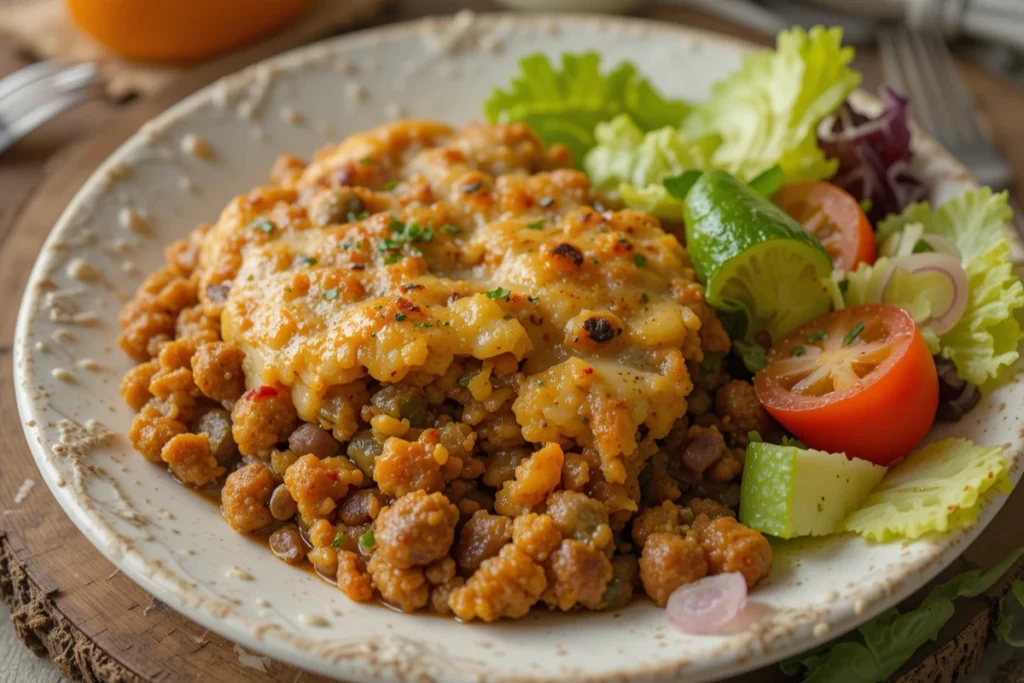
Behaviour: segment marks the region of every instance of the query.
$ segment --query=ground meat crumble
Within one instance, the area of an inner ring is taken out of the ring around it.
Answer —
[[[730,344],[679,242],[646,213],[606,210],[561,146],[548,148],[523,124],[471,125],[459,132],[429,121],[404,121],[378,128],[321,152],[310,165],[288,155],[275,167],[270,184],[234,199],[216,223],[167,248],[167,265],[150,275],[121,313],[120,348],[137,363],[122,379],[120,394],[136,414],[128,436],[138,452],[191,488],[219,492],[223,517],[235,531],[265,538],[277,559],[312,567],[353,601],[381,600],[406,612],[426,609],[467,621],[522,617],[534,608],[562,611],[618,609],[640,590],[662,607],[676,588],[711,574],[740,571],[751,587],[768,575],[773,557],[766,539],[734,518],[748,434],[778,431],[747,381],[728,377],[721,361]],[[536,295],[511,275],[491,288],[455,279],[467,267],[497,271],[515,260],[538,286]]]

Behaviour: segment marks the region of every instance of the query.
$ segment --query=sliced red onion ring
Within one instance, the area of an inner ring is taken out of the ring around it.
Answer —
[[[667,618],[676,629],[687,634],[708,634],[713,633],[733,620],[744,608],[747,596],[747,584],[742,574],[734,572],[709,576],[692,583],[682,585],[671,594],[666,607]]]
[[[893,259],[892,267],[886,277],[881,292],[881,302],[886,303],[889,286],[896,269],[901,269],[912,274],[935,272],[947,277],[953,289],[953,294],[947,308],[943,311],[934,312],[927,320],[917,321],[921,325],[929,325],[936,334],[941,335],[953,327],[963,314],[968,302],[969,288],[967,276],[958,258],[946,253],[933,252],[907,255]]]

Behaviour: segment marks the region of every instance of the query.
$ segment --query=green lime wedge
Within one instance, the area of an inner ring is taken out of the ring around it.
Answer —
[[[800,536],[821,536],[838,532],[847,516],[863,502],[885,475],[887,469],[861,459],[848,459],[845,455],[758,442],[748,445],[741,486],[739,519],[743,524],[769,535],[787,539]]]
[[[765,329],[775,341],[799,325],[828,311],[831,306],[831,298],[825,284],[832,269],[830,257],[818,240],[762,195],[724,171],[710,171],[702,174],[686,195],[685,212],[687,246],[699,279],[705,283],[707,302],[733,319],[731,333],[748,340]]]

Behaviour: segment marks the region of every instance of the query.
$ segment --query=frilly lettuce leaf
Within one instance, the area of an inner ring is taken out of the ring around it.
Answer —
[[[837,171],[838,161],[827,159],[817,144],[816,126],[824,117],[838,109],[849,94],[860,83],[860,75],[848,66],[855,54],[852,48],[842,46],[842,29],[815,27],[809,32],[797,27],[779,34],[775,51],[763,51],[745,58],[742,68],[713,86],[711,97],[692,111],[681,127],[686,140],[697,140],[709,135],[717,135],[722,139],[711,160],[713,167],[727,170],[746,181],[778,163],[787,181],[829,178]]]
[[[983,255],[998,241],[1005,238],[1004,226],[1012,220],[1012,211],[1009,206],[1007,192],[994,193],[987,187],[967,192],[942,204],[936,211],[926,203],[913,203],[898,215],[891,215],[878,224],[876,239],[883,242],[910,224],[918,223],[924,226],[924,232],[940,235],[951,241],[960,251],[963,261],[967,264]]]
[[[943,204],[939,209],[933,210],[925,204],[913,204],[897,216],[890,216],[878,226],[878,240],[885,240],[912,224],[922,224],[925,231],[948,238],[959,249],[968,278],[970,291],[967,309],[958,323],[938,339],[941,355],[953,362],[962,378],[983,388],[990,387],[1019,358],[1018,345],[1024,336],[1017,316],[1024,311],[1024,286],[1013,273],[1009,243],[1003,230],[1012,217],[1006,193],[994,194],[988,187],[968,192]]]
[[[950,438],[920,447],[900,463],[890,469],[879,485],[865,501],[844,523],[844,529],[883,542],[898,538],[914,539],[930,532],[947,532],[974,525],[990,491],[1006,493],[1013,487],[1008,475],[1008,463],[1003,453],[1003,447],[980,447],[965,439]]]
[[[1011,553],[987,571],[973,570],[958,575],[933,589],[918,608],[902,613],[896,608],[889,609],[858,628],[863,643],[850,639],[850,636],[782,663],[780,667],[784,673],[791,676],[803,673],[803,683],[881,683],[887,680],[905,664],[921,646],[930,640],[934,640],[943,627],[955,613],[954,599],[977,597],[992,587],[1024,554],[1023,548]]]
[[[665,178],[689,169],[704,169],[708,167],[710,155],[717,143],[716,136],[708,136],[694,143],[685,141],[673,127],[665,127],[646,133],[627,115],[619,115],[610,122],[599,124],[595,132],[597,146],[584,158],[584,168],[595,187],[607,193],[618,194],[628,206],[653,213],[661,218],[680,220],[682,216],[682,202],[670,196],[661,181]]]
[[[780,167],[784,181],[827,178],[834,174],[838,162],[828,160],[818,146],[815,128],[820,120],[837,109],[859,82],[859,75],[848,67],[854,50],[841,47],[842,30],[817,27],[809,33],[800,27],[780,33],[776,51],[766,51],[747,57],[741,69],[714,85],[710,99],[697,107],[682,121],[680,130],[661,128],[642,135],[645,125],[632,125],[624,116],[597,128],[597,144],[584,160],[584,168],[603,190],[617,192],[628,206],[653,212],[660,217],[678,219],[681,202],[669,196],[661,182],[666,178],[688,170],[725,169],[747,182],[774,166]]]
[[[643,131],[678,125],[691,109],[684,101],[662,97],[630,62],[622,62],[606,75],[600,72],[600,57],[595,51],[579,54],[562,54],[561,69],[557,69],[545,55],[538,53],[520,59],[520,72],[511,82],[507,90],[495,89],[484,104],[484,115],[492,122],[522,121],[534,129],[546,144],[562,143],[570,149],[578,165],[595,143],[594,130],[598,124],[610,120],[620,114],[628,114]]]

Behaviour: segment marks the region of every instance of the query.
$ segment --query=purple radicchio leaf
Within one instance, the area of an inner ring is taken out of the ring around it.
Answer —
[[[825,154],[840,161],[839,170],[831,182],[842,187],[859,200],[869,204],[868,215],[873,225],[889,214],[898,213],[909,204],[924,199],[927,192],[922,182],[909,167],[913,156],[907,113],[908,99],[886,87],[881,96],[886,108],[880,116],[873,118],[861,113],[845,102],[837,113],[825,119],[818,130],[819,143]]]

